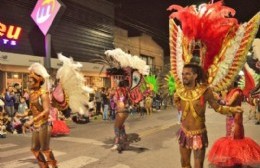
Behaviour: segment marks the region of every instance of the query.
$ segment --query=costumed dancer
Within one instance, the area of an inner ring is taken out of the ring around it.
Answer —
[[[33,118],[28,121],[24,124],[27,128],[32,126],[33,129],[32,134],[32,146],[31,150],[35,156],[38,161],[39,166],[42,168],[46,168],[50,165],[53,167],[57,167],[57,162],[49,146],[50,144],[50,127],[48,121],[49,114],[50,108],[50,102],[48,88],[48,81],[49,75],[46,70],[40,63],[35,63],[30,66],[29,70],[30,72],[28,82],[29,89],[31,90],[30,95],[30,113],[32,113]]]
[[[237,113],[227,117],[227,130],[226,136],[219,139],[214,143],[208,155],[208,159],[211,164],[217,167],[231,167],[254,166],[260,166],[260,146],[250,138],[244,136],[243,115],[242,113]],[[231,107],[237,106],[241,106],[243,99],[243,91],[235,86],[234,84],[235,88],[230,89],[225,100],[226,104]]]
[[[258,144],[248,137],[245,137],[244,133],[243,118],[243,114],[236,114],[227,116],[226,131],[226,136],[219,139],[215,142],[209,152],[208,159],[212,165],[217,166],[231,167],[254,166],[260,166],[260,147]],[[240,88],[237,88],[237,84],[235,81],[233,88],[231,86],[224,101],[225,105],[232,106],[237,106],[237,105],[241,106],[244,96],[247,97],[248,103],[253,103],[249,101],[252,100],[250,93],[256,86],[259,82],[259,78],[255,72],[249,66],[247,62],[244,67],[244,76],[239,80]]]
[[[133,56],[122,51],[122,50],[118,48],[113,50],[108,50],[105,52],[105,56],[101,62],[111,67],[107,69],[107,75],[113,77],[117,82],[117,87],[112,95],[114,100],[116,104],[115,125],[114,123],[115,140],[114,145],[111,149],[121,151],[126,148],[127,148],[128,144],[125,129],[124,123],[128,116],[129,110],[128,112],[129,103],[134,104],[139,103],[143,98],[142,94],[140,90],[140,85],[143,81],[143,75],[149,75],[149,66],[142,60],[137,56]]]
[[[254,70],[255,74],[254,76],[257,76],[257,79],[258,83],[254,89],[252,91],[251,89],[250,95],[252,102],[254,102],[256,114],[256,118],[257,120],[255,124],[258,125],[260,125],[260,81],[259,83],[260,79],[260,39],[258,38],[256,38],[253,42],[253,57],[249,57],[249,58],[253,58],[249,61],[250,60],[246,61],[251,63],[249,63],[250,68],[252,68]]]
[[[244,71],[244,75],[241,77],[238,83],[240,88],[241,88],[246,99],[250,107],[248,117],[249,121],[252,117],[255,119],[259,118],[256,116],[258,116],[256,112],[258,110],[257,107],[260,95],[260,75],[258,72],[260,69],[258,70],[256,66],[256,64],[252,64],[252,59],[252,55],[255,56],[256,54],[256,52],[252,52],[255,54],[253,54],[250,52],[249,52],[246,64],[245,65],[243,71]],[[255,61],[253,61],[253,62],[257,62]]]
[[[250,100],[251,102],[250,103],[254,104],[256,109],[255,108],[256,112],[256,120],[257,120],[255,124],[258,125],[260,125],[260,83],[258,83],[258,86],[257,86],[251,91],[250,96],[251,97]]]
[[[50,112],[50,116],[49,118],[51,123],[52,121],[52,127],[51,136],[53,136],[68,135],[70,132],[70,130],[66,124],[64,120],[60,119],[60,115],[58,109],[54,107],[51,107]]]
[[[150,115],[153,111],[153,95],[158,93],[159,88],[157,78],[156,79],[155,75],[149,75],[144,78],[145,80],[146,86],[147,88],[143,94],[145,97],[144,101],[144,105],[146,110],[147,115]]]
[[[52,152],[49,147],[51,131],[52,131],[52,123],[48,121],[50,110],[52,108],[57,108],[60,110],[67,110],[69,106],[72,113],[78,113],[83,114],[89,110],[86,107],[88,100],[88,93],[92,90],[84,85],[84,77],[79,71],[82,66],[80,63],[74,63],[73,58],[68,58],[60,54],[58,56],[59,60],[63,62],[63,66],[59,68],[56,79],[59,80],[59,84],[56,87],[52,93],[51,103],[50,101],[49,90],[49,75],[46,70],[41,64],[37,63],[32,64],[29,69],[30,73],[28,83],[31,90],[30,97],[30,111],[26,112],[29,114],[32,112],[33,118],[25,123],[26,128],[27,127],[33,126],[32,141],[32,151],[37,159],[40,167],[45,168],[49,167],[50,164],[53,167],[57,167],[57,163]]]
[[[182,123],[179,132],[179,141],[182,167],[191,167],[190,161],[191,151],[194,151],[194,156],[195,167],[203,167],[205,155],[205,151],[208,144],[207,132],[205,124],[205,116],[206,102],[208,102],[214,110],[222,114],[239,113],[243,111],[240,106],[232,107],[219,105],[213,95],[213,90],[217,92],[227,88],[232,83],[245,62],[247,53],[256,34],[259,23],[259,13],[248,22],[242,25],[238,25],[237,20],[229,17],[231,13],[232,17],[236,13],[233,9],[223,6],[221,2],[210,4],[202,4],[197,9],[195,5],[183,8],[183,7],[176,5],[169,6],[169,10],[178,10],[170,15],[170,27],[171,71],[176,81],[176,92],[174,97],[175,103],[180,105],[182,110]],[[180,20],[181,28],[175,24],[174,19]],[[207,79],[203,80],[204,73],[207,73]],[[200,66],[196,65],[198,62]]]
[[[90,87],[86,86],[85,85],[85,79],[82,73],[80,72],[83,65],[81,63],[73,61],[73,58],[68,58],[63,55],[60,52],[58,55],[58,59],[63,63],[62,65],[57,72],[56,78],[59,82],[59,83],[56,87],[52,93],[52,105],[58,109],[58,110],[63,112],[66,115],[64,112],[68,111],[70,111],[70,114],[74,114],[73,118],[72,118],[74,122],[82,124],[88,123],[89,121],[89,94],[95,92]]]

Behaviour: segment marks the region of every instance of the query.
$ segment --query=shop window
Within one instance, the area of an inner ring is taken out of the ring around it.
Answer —
[[[27,88],[28,74],[24,73],[8,72],[7,73],[7,80],[6,82],[7,86],[13,86],[14,84],[18,84],[23,88]]]

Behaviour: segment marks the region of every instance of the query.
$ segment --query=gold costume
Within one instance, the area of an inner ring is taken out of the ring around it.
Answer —
[[[30,94],[30,107],[31,113],[33,116],[33,123],[32,144],[32,149],[31,149],[36,158],[37,158],[39,166],[42,168],[46,168],[50,165],[53,167],[57,167],[57,161],[56,161],[52,152],[49,148],[50,140],[50,126],[48,122],[49,111],[48,113],[44,113],[43,110],[44,112],[42,101],[42,95],[48,96],[48,94],[45,90],[41,89],[38,90],[32,91]]]
[[[198,85],[193,89],[187,89],[183,86],[179,86],[176,92],[175,99],[175,104],[179,104],[183,111],[181,119],[182,121],[182,125],[180,129],[178,134],[179,138],[179,144],[184,147],[196,150],[196,149],[200,149],[208,146],[208,141],[207,132],[205,124],[205,117],[206,101],[214,108],[216,112],[223,114],[228,114],[234,112],[234,108],[226,106],[220,106],[214,98],[212,90],[206,85]]]
[[[36,130],[37,129],[48,122],[48,116],[49,115],[40,113],[43,111],[43,107],[41,103],[41,95],[44,94],[48,94],[45,90],[41,89],[40,90],[34,91],[33,90],[30,94],[30,107],[33,117],[33,122],[34,120],[33,126]]]

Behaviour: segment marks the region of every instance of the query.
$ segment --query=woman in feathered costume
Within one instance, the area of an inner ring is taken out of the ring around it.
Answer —
[[[208,159],[211,164],[217,167],[232,167],[253,166],[260,166],[260,146],[249,137],[245,137],[244,133],[243,118],[243,113],[237,113],[227,117],[227,121],[226,136],[219,139],[214,143],[208,155]],[[234,84],[234,88],[230,88],[227,95],[225,99],[225,105],[232,107],[239,105],[240,107],[244,97],[242,89],[237,88],[237,84]]]
[[[116,104],[116,115],[114,127],[115,136],[115,140],[114,145],[112,148],[113,150],[117,150],[120,152],[128,146],[127,137],[125,129],[124,123],[128,116],[129,111],[128,110],[129,104],[135,104],[139,102],[144,98],[140,90],[140,86],[143,81],[143,75],[149,75],[149,66],[142,60],[137,56],[133,56],[122,51],[122,50],[118,48],[113,50],[106,50],[105,55],[101,62],[111,67],[107,69],[107,75],[111,76],[116,82],[116,88],[114,92],[110,95],[114,100]]]
[[[41,64],[37,63],[32,64],[29,68],[29,72],[30,71],[28,84],[31,91],[30,96],[30,110],[26,115],[33,114],[33,119],[25,123],[25,126],[30,127],[31,125],[33,129],[32,138],[32,151],[38,161],[39,166],[42,168],[46,168],[50,165],[53,167],[57,167],[57,163],[52,152],[49,147],[50,141],[50,136],[52,131],[52,127],[55,122],[49,121],[50,114],[50,110],[54,108],[58,108],[60,110],[66,110],[69,106],[72,112],[81,114],[89,112],[86,107],[88,100],[88,95],[92,90],[84,85],[84,79],[83,75],[79,72],[79,68],[83,66],[79,63],[74,63],[73,58],[68,58],[60,54],[58,56],[59,60],[63,62],[63,65],[59,69],[56,77],[59,81],[59,83],[56,87],[52,93],[52,97],[51,102],[49,92],[50,90],[49,75],[46,70]],[[64,125],[58,124],[55,128],[54,132],[56,133],[61,131],[61,128],[64,134]],[[68,131],[66,128],[66,134]]]
[[[258,30],[260,18],[260,13],[257,14],[247,23],[239,25],[236,19],[228,16],[235,14],[235,10],[231,8],[222,5],[222,1],[211,4],[203,4],[196,8],[196,6],[183,7],[176,5],[169,6],[169,10],[178,10],[170,15],[170,38],[171,60],[171,71],[176,81],[176,93],[175,102],[180,104],[183,112],[182,117],[182,122],[179,134],[179,139],[182,167],[191,167],[190,162],[191,151],[193,150],[195,157],[195,167],[203,167],[205,152],[208,143],[205,122],[205,102],[208,101],[213,108],[218,112],[224,114],[232,113],[240,118],[237,125],[241,127],[241,122],[242,114],[234,114],[243,110],[238,106],[234,107],[224,106],[217,104],[213,97],[213,91],[220,91],[226,88],[232,84],[245,62],[247,53]],[[207,75],[207,81],[200,85],[196,80],[199,79],[200,71],[198,65],[188,64],[191,62],[198,62],[203,70]],[[178,19],[181,24],[181,28],[175,24],[174,19]],[[243,137],[242,129],[237,129],[241,137]],[[195,89],[194,86],[194,81],[195,79]],[[229,147],[225,146],[226,150]]]
[[[50,126],[48,120],[50,108],[50,102],[48,88],[48,81],[49,75],[46,70],[40,63],[35,63],[30,66],[29,70],[30,72],[28,82],[29,89],[31,90],[30,95],[30,113],[32,113],[33,118],[25,123],[26,128],[32,126],[33,130],[32,135],[32,147],[31,149],[33,153],[38,161],[39,166],[42,168],[46,168],[50,165],[53,167],[57,167],[57,163],[52,152],[49,147],[50,141]]]
[[[243,118],[243,114],[236,114],[227,116],[226,131],[226,136],[219,139],[214,143],[210,151],[209,150],[208,158],[211,164],[216,166],[229,167],[255,166],[260,166],[260,146],[249,137],[245,137],[244,133]],[[226,105],[233,107],[239,105],[240,107],[242,102],[245,97],[250,99],[250,92],[259,82],[259,78],[255,72],[249,66],[247,62],[244,67],[244,78],[240,79],[240,88],[238,88],[237,82],[234,82],[234,85],[230,87],[226,97],[224,101]]]

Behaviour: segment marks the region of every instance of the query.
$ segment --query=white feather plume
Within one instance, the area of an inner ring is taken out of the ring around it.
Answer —
[[[109,57],[111,57],[120,63],[121,68],[132,67],[130,68],[137,69],[141,74],[145,75],[148,75],[150,71],[150,68],[147,64],[146,66],[146,62],[137,56],[133,56],[130,54],[126,53],[119,48],[117,48],[113,50],[109,50],[105,51],[105,55]]]
[[[182,57],[183,54],[182,45],[183,34],[181,29],[179,25],[178,27],[178,30],[176,44],[176,62],[177,74],[181,82],[182,82],[182,72],[184,65],[184,61]]]
[[[82,66],[79,62],[75,63],[72,58],[68,58],[59,53],[58,55],[58,59],[63,62],[63,66],[59,68],[56,78],[60,80],[63,89],[65,93],[69,98],[69,106],[74,113],[77,112],[81,114],[87,114],[88,112],[87,108],[84,106],[88,104],[89,98],[88,92],[89,93],[94,91],[86,86],[85,85],[85,79],[83,75],[79,72]]]
[[[45,80],[44,84],[41,86],[42,88],[47,90],[48,91],[49,91],[51,83],[50,85],[50,81],[49,78],[50,76],[45,68],[42,64],[38,63],[34,63],[27,69],[31,72],[33,72],[38,75],[42,76]]]

